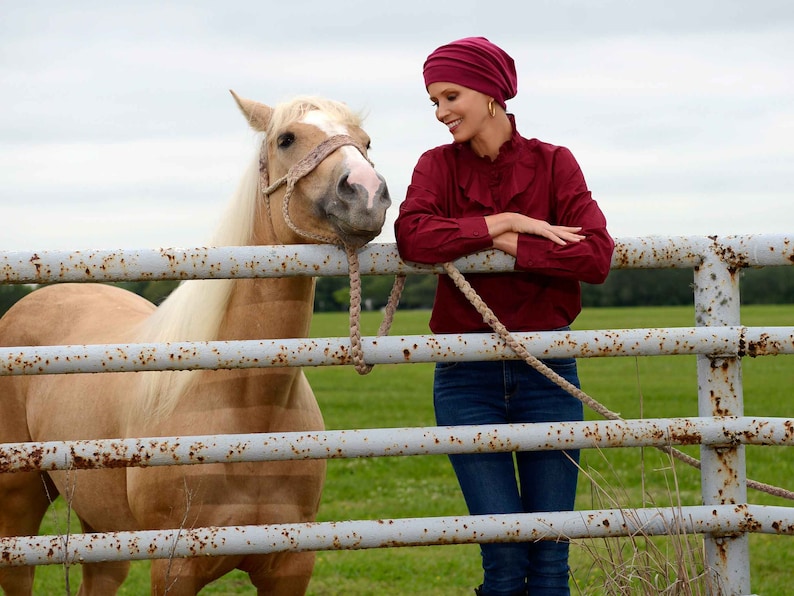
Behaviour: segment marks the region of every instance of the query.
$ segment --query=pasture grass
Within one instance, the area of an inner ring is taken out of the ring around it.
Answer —
[[[465,515],[466,509],[446,456],[413,456],[329,461],[326,485],[318,520],[322,521]],[[477,545],[457,545],[319,553],[309,593],[316,596],[421,594],[431,596],[469,594],[482,579]],[[702,542],[700,537],[637,538],[575,541],[571,548],[572,594],[704,594]],[[434,425],[431,394],[433,364],[377,365],[369,375],[360,376],[350,367],[306,368],[329,429],[368,428],[394,428]],[[611,449],[583,452],[577,509],[700,505],[700,473],[654,449]],[[697,381],[694,355],[579,359],[583,390],[625,418],[697,416]],[[743,359],[744,408],[747,415],[792,417],[792,395],[794,384],[794,357],[787,355]],[[769,596],[789,594],[790,569],[794,561],[794,543],[790,537],[750,535],[752,591]],[[576,322],[575,329],[605,329],[694,326],[694,311],[691,307],[586,309]],[[791,449],[747,446],[747,477],[793,489],[794,453]],[[742,325],[792,325],[794,306],[748,306],[742,308]],[[349,332],[346,313],[317,313],[313,320],[312,337],[346,336]],[[392,334],[427,334],[427,311],[397,311]],[[64,569],[55,566],[38,568],[36,594],[65,594]],[[201,594],[253,594],[245,575],[235,572],[206,588]],[[148,562],[136,562],[121,593],[127,595],[148,594]],[[782,499],[751,490],[748,500],[758,504],[794,506]],[[362,323],[363,334],[373,335],[380,323],[381,313],[364,312]],[[64,516],[63,504],[46,519],[43,533],[53,533],[53,515]],[[73,594],[79,584],[79,566],[69,570]],[[697,446],[683,449],[697,458]]]

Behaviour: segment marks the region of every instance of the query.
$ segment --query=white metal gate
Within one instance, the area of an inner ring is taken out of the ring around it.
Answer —
[[[741,372],[742,357],[794,353],[794,327],[741,327],[738,272],[744,267],[794,266],[794,238],[775,234],[725,237],[656,237],[618,239],[612,268],[691,268],[694,272],[696,326],[689,328],[554,332],[515,334],[536,357],[697,354],[699,417],[687,418],[468,427],[329,431],[325,432],[68,441],[0,445],[0,472],[86,467],[183,465],[219,462],[458,453],[487,449],[517,450],[701,444],[701,505],[669,508],[560,512],[520,515],[338,522],[71,535],[67,543],[58,536],[0,538],[0,565],[29,565],[297,550],[359,549],[392,546],[630,535],[641,528],[644,535],[667,534],[672,526],[678,531],[705,535],[707,567],[714,573],[721,594],[738,595],[750,592],[748,532],[794,535],[794,508],[748,504],[744,444],[794,445],[794,419],[744,417]],[[232,247],[186,250],[0,252],[0,282],[25,283],[339,275],[348,273],[345,252],[326,246],[300,246]],[[0,375],[52,374],[157,370],[340,365],[350,364],[350,340],[346,338],[0,348]],[[513,354],[490,334],[363,338],[363,348],[369,364],[513,358]],[[403,264],[393,244],[372,244],[359,254],[362,275],[441,272],[441,268]],[[513,259],[497,251],[487,251],[455,262],[462,272],[512,270]]]

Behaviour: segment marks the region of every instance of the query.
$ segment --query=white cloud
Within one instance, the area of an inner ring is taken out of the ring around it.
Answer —
[[[0,28],[0,82],[7,91],[0,101],[0,247],[144,246],[202,244],[253,150],[250,136],[226,89],[272,104],[300,92],[326,95],[370,112],[365,125],[373,138],[373,160],[388,180],[394,200],[393,219],[418,155],[427,148],[450,141],[422,90],[421,65],[428,50],[459,36],[483,34],[502,44],[517,58],[520,96],[508,103],[524,135],[571,147],[617,235],[794,231],[790,189],[794,187],[794,72],[794,10],[789,2],[675,1],[661,5],[614,0],[596,3],[572,0],[509,3],[501,11],[477,0],[461,0],[453,18],[445,7],[410,1],[376,7],[364,2],[230,3],[223,6],[209,2],[57,5],[33,0],[6,6]],[[392,237],[389,223],[383,239]]]

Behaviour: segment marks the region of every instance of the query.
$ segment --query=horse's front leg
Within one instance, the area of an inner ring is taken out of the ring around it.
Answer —
[[[194,596],[206,585],[228,573],[237,567],[241,561],[241,557],[203,557],[199,558],[178,558],[153,560],[151,567],[151,596],[169,595],[167,596]]]
[[[263,556],[251,556],[245,562],[250,565],[252,560],[260,560],[260,563],[255,569],[249,571],[250,578],[257,590],[258,596],[299,596],[306,593],[313,571],[315,560],[315,552],[292,552],[275,555]],[[241,568],[248,570],[248,564]],[[265,564],[261,560],[268,558]],[[276,557],[275,562],[271,557]]]
[[[58,497],[58,492],[45,475],[38,472],[0,474],[0,536],[4,537],[37,535],[43,518],[50,504],[50,500]],[[27,596],[33,593],[33,583],[35,567],[31,566],[0,567],[0,587],[7,596]]]
[[[130,561],[116,561],[112,562],[83,564],[82,569],[82,581],[78,592],[78,596],[106,596],[116,594],[126,578],[128,574],[130,566]]]

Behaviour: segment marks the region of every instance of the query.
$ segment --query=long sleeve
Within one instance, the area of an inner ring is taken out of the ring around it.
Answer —
[[[449,160],[445,160],[439,151],[425,153],[419,160],[413,172],[412,179],[395,224],[395,233],[398,249],[403,259],[420,263],[436,263],[449,261],[491,247],[492,243],[483,214],[451,216],[450,199],[456,195],[450,170]]]
[[[587,238],[579,243],[572,243],[562,246],[540,237],[520,234],[515,268],[556,277],[568,278],[595,284],[604,283],[610,269],[614,243],[606,228],[606,219],[588,189],[580,167],[571,153],[564,147],[554,153],[551,178],[555,218],[548,221],[559,225],[582,226],[581,234]]]

